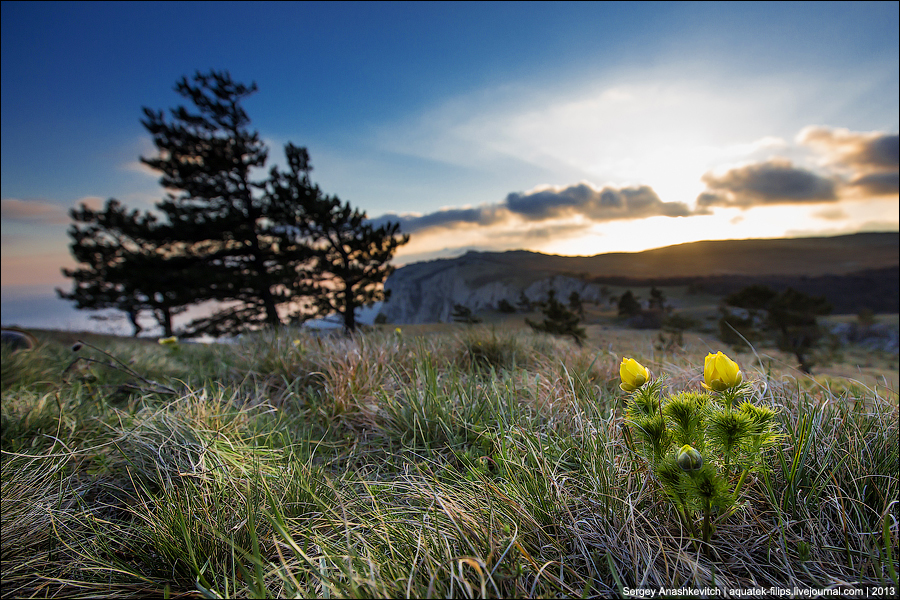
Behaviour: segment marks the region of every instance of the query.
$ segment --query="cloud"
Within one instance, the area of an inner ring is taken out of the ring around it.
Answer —
[[[818,126],[804,128],[798,136],[798,142],[816,149],[825,154],[828,165],[847,176],[849,186],[853,187],[859,193],[872,196],[895,195],[900,193],[900,137],[896,134],[880,132],[854,132],[841,128],[835,129]]]
[[[63,224],[68,222],[68,217],[64,208],[58,205],[38,200],[24,200],[13,198],[7,198],[0,201],[2,220],[8,221],[55,224]]]
[[[498,205],[489,205],[476,208],[454,208],[441,210],[423,215],[399,215],[390,213],[371,220],[372,224],[377,227],[387,222],[400,222],[402,232],[409,233],[432,228],[452,228],[460,226],[471,225],[485,226],[493,224],[506,218],[505,212]]]
[[[641,218],[656,216],[684,217],[692,214],[687,205],[677,202],[663,203],[653,189],[648,186],[626,187],[621,188],[605,187],[599,190],[587,183],[583,182],[569,187],[552,187],[525,193],[510,193],[504,202],[509,210],[529,220],[540,220],[578,215],[582,215],[594,221]]]
[[[810,126],[802,130],[798,136],[798,141],[802,144],[808,145],[823,151],[831,158],[832,162],[863,169],[884,170],[897,170],[900,162],[900,145],[897,134],[889,134],[882,132],[854,132],[841,128],[830,128],[819,126]]]
[[[490,238],[509,246],[514,247],[526,239],[531,243],[541,243],[547,241],[555,241],[574,237],[582,235],[591,230],[591,224],[587,223],[555,222],[547,222],[535,227],[530,227],[526,229],[510,228],[490,232]]]
[[[900,191],[900,172],[895,171],[893,172],[878,172],[860,176],[851,181],[849,185],[859,188],[859,191],[869,195],[877,196],[890,195],[897,195]]]
[[[23,200],[14,198],[7,198],[0,201],[2,208],[2,220],[9,221],[38,224],[65,225],[72,223],[67,208],[48,201],[32,199]],[[94,196],[88,196],[76,200],[75,205],[85,204],[96,211],[102,206],[102,199]]]
[[[708,189],[697,197],[698,207],[719,206],[729,206],[745,208],[760,205],[829,202],[837,200],[837,191],[838,183],[835,179],[824,177],[805,169],[796,166],[789,160],[782,158],[775,158],[765,161],[731,169],[719,176],[709,171],[702,178]]]
[[[586,182],[568,186],[543,186],[528,192],[509,193],[503,202],[474,208],[447,209],[419,216],[388,214],[373,220],[376,226],[388,221],[400,222],[402,232],[410,233],[431,228],[455,228],[469,226],[487,226],[514,221],[537,222],[581,218],[586,221],[597,222],[625,219],[640,219],[653,216],[684,217],[696,214],[705,214],[705,209],[695,213],[686,204],[678,202],[663,202],[650,186],[635,186],[618,188],[607,186],[599,189]]]
[[[153,169],[139,160],[133,160],[122,164],[120,168],[126,171],[148,176],[157,179],[160,177],[160,172]]]
[[[849,215],[842,209],[838,207],[832,207],[834,208],[829,208],[813,213],[813,216],[825,220],[838,221],[842,221],[847,219]]]

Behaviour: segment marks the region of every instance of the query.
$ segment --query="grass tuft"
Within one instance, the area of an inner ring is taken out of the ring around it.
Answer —
[[[853,588],[897,586],[900,492],[897,395],[861,385],[831,385],[748,364],[744,373],[757,381],[754,403],[777,408],[778,441],[763,451],[765,468],[748,473],[736,512],[714,521],[715,535],[702,547],[660,487],[646,460],[635,459],[635,443],[621,427],[626,419],[643,424],[633,435],[651,435],[658,409],[625,415],[614,348],[580,347],[558,338],[469,326],[464,332],[417,337],[401,332],[373,332],[351,337],[319,337],[293,330],[249,336],[232,345],[178,345],[177,351],[155,343],[94,337],[75,353],[69,341],[45,336],[33,351],[3,355],[2,442],[2,597],[113,597],[620,597],[626,588]],[[686,406],[697,399],[703,354],[653,354],[641,359]],[[671,405],[665,417],[679,423],[679,405]]]

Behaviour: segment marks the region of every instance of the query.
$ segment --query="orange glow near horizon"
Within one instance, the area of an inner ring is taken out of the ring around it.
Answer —
[[[518,220],[484,227],[469,225],[443,229],[437,228],[420,231],[412,235],[408,244],[400,248],[397,255],[399,265],[439,254],[454,255],[454,249],[476,248],[494,251],[526,249],[548,254],[589,256],[613,252],[637,252],[667,246],[706,240],[825,236],[846,234],[862,231],[891,231],[900,229],[898,202],[895,198],[836,204],[818,204],[760,207],[748,210],[721,208],[711,215],[674,218],[657,216],[643,219],[608,221],[594,224],[564,219],[528,224]],[[546,233],[555,229],[561,233],[557,238]]]

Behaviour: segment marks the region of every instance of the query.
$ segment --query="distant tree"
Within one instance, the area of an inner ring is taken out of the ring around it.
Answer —
[[[258,88],[234,82],[226,71],[205,74],[197,73],[191,81],[181,78],[174,90],[193,104],[193,111],[182,106],[171,110],[171,122],[160,112],[145,107],[143,125],[152,136],[159,155],[141,161],[162,174],[160,183],[171,192],[157,207],[168,219],[167,227],[159,231],[165,242],[182,249],[200,268],[193,271],[192,289],[197,301],[216,301],[216,310],[210,315],[196,320],[188,326],[189,333],[230,334],[305,318],[304,307],[295,301],[308,278],[309,250],[295,230],[283,225],[286,213],[295,218],[302,202],[316,193],[308,178],[308,160],[295,164],[292,206],[284,206],[285,196],[275,200],[266,190],[270,182],[253,179],[254,170],[264,167],[269,153],[258,132],[248,129],[250,119],[240,103]]]
[[[580,318],[584,318],[584,312],[583,303],[581,298],[577,291],[573,291],[569,297],[569,309],[573,312],[577,314]]]
[[[800,370],[809,374],[814,363],[811,359],[811,350],[823,335],[816,318],[830,314],[833,306],[822,297],[814,297],[789,288],[777,296],[769,306],[768,324],[779,333],[777,340],[780,349],[794,354],[798,361]]]
[[[71,292],[56,290],[61,298],[75,302],[75,309],[115,309],[125,312],[134,328],[133,335],[138,336],[143,329],[138,319],[142,312],[150,311],[167,337],[173,335],[172,316],[184,311],[193,298],[189,280],[176,274],[188,272],[190,266],[182,254],[169,252],[156,241],[157,220],[152,214],[135,211],[128,212],[116,199],[109,199],[102,210],[95,211],[83,204],[69,212],[74,222],[69,230],[71,254],[80,265],[75,269],[63,269],[63,274],[73,279],[73,288]]]
[[[579,326],[580,321],[577,315],[568,309],[555,298],[555,291],[549,290],[547,299],[543,304],[542,311],[545,317],[544,322],[539,323],[526,318],[526,323],[535,331],[564,336],[571,336],[580,347],[586,337],[586,330]]]
[[[621,317],[631,317],[639,315],[642,309],[637,297],[635,297],[631,290],[626,290],[618,300],[618,315]]]
[[[500,312],[508,314],[515,313],[516,311],[515,307],[505,298],[499,301],[498,305],[498,309]]]
[[[764,285],[755,284],[744,288],[726,297],[723,302],[724,306],[720,306],[721,317],[719,321],[719,334],[721,339],[727,343],[734,345],[742,344],[746,340],[752,342],[762,339],[769,328],[766,323],[767,307],[778,296],[777,292]],[[740,309],[736,311],[728,307]]]
[[[367,221],[366,213],[354,208],[347,202],[342,203],[338,197],[322,195],[316,186],[316,192],[303,206],[305,213],[299,225],[312,251],[313,261],[311,267],[312,283],[306,293],[311,294],[318,316],[325,317],[333,313],[338,314],[346,331],[352,333],[357,329],[356,312],[358,308],[370,306],[377,302],[386,300],[390,292],[383,290],[383,283],[395,268],[389,262],[399,246],[408,242],[409,236],[399,234],[399,223],[389,222],[377,227]],[[289,145],[287,151],[289,158],[304,150]]]
[[[809,374],[813,365],[812,351],[822,334],[816,318],[830,313],[833,307],[822,297],[814,297],[790,288],[779,293],[766,286],[753,285],[727,297],[724,301],[726,305],[744,309],[749,312],[749,319],[753,324],[761,318],[765,329],[775,334],[777,344],[779,348],[794,355],[798,361],[800,370]]]
[[[156,206],[164,218],[129,216],[116,204],[105,222],[88,213],[73,216],[96,224],[93,228],[75,228],[73,254],[88,267],[72,274],[80,283],[69,297],[91,307],[109,305],[125,309],[138,329],[137,313],[151,306],[170,333],[172,311],[185,305],[211,301],[214,311],[188,324],[186,333],[220,335],[303,321],[314,316],[338,314],[348,332],[356,329],[356,309],[386,298],[382,284],[394,268],[388,263],[397,248],[408,241],[394,222],[375,227],[361,211],[323,192],[309,180],[311,167],[307,150],[289,143],[284,147],[289,170],[270,169],[268,179],[256,174],[267,162],[268,152],[257,131],[252,131],[241,102],[257,88],[234,82],[227,72],[212,72],[181,79],[174,89],[194,106],[172,109],[168,119],[163,112],[145,108],[142,124],[152,136],[159,154],[141,161],[162,174],[160,182],[169,192]]]
[[[669,314],[662,320],[661,327],[661,332],[658,334],[657,341],[654,345],[657,350],[664,351],[670,351],[674,349],[683,347],[684,343],[683,335],[685,330],[689,329],[698,325],[697,321],[689,316],[681,314]]]
[[[521,291],[516,305],[519,311],[524,312],[530,312],[533,308],[533,304],[529,298],[526,295],[524,291]]]
[[[472,310],[470,308],[460,304],[454,304],[453,312],[450,314],[454,322],[459,322],[469,324],[476,324],[481,322],[482,320],[474,315]]]
[[[654,286],[652,286],[650,292],[650,298],[648,302],[648,310],[655,310],[664,311],[666,308],[666,299],[663,292]]]
[[[768,309],[769,305],[777,298],[778,293],[766,285],[755,284],[744,288],[726,297],[724,302],[728,305],[745,309],[751,311],[751,314],[756,314]]]

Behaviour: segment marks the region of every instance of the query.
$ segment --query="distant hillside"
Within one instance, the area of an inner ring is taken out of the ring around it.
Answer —
[[[746,284],[761,282],[780,288],[790,285],[807,292],[838,296],[840,306],[831,298],[838,312],[848,312],[864,306],[877,311],[895,312],[897,303],[897,274],[900,261],[900,233],[888,232],[817,238],[709,241],[682,244],[636,253],[612,253],[586,257],[547,255],[528,251],[492,252],[470,252],[461,257],[410,264],[397,270],[384,285],[392,294],[380,312],[392,323],[415,323],[448,321],[454,304],[463,304],[475,310],[495,307],[503,298],[513,303],[523,292],[532,300],[543,299],[548,289],[555,289],[563,299],[575,290],[586,300],[599,299],[600,284],[626,281],[633,284],[680,285],[696,282],[711,291],[727,293]],[[854,295],[866,295],[867,303],[859,305]]]

